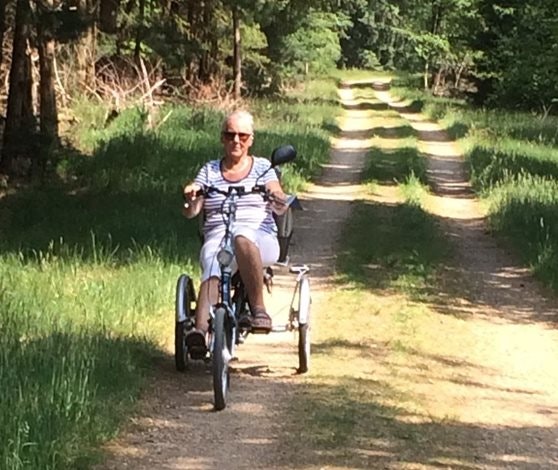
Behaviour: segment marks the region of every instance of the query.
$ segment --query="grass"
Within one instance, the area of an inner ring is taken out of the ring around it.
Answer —
[[[356,206],[343,238],[347,244],[338,260],[341,275],[340,281],[355,286],[364,286],[382,289],[395,289],[414,299],[422,299],[436,295],[436,267],[449,253],[450,247],[440,234],[435,219],[422,209],[421,203],[426,190],[424,186],[426,176],[425,159],[419,154],[415,141],[407,137],[405,126],[399,126],[391,139],[400,141],[401,148],[383,148],[381,142],[370,150],[368,160],[363,173],[363,183],[369,187],[372,195],[382,187],[397,185],[402,203],[394,207],[371,201],[364,201]],[[388,112],[387,119],[392,119]],[[383,127],[380,121],[378,128]]]
[[[172,289],[172,275],[178,267],[165,265],[146,256],[133,265],[115,269],[116,261],[108,253],[97,252],[96,261],[86,262],[63,246],[53,246],[49,252],[36,252],[34,261],[21,255],[3,255],[0,264],[0,284],[2,315],[0,342],[0,385],[3,391],[0,412],[2,423],[0,435],[6,445],[0,453],[0,466],[7,469],[26,468],[82,468],[91,462],[93,457],[92,446],[113,435],[120,419],[131,410],[152,357],[161,354],[153,331],[161,331]]]
[[[43,469],[86,468],[96,461],[95,449],[101,442],[115,435],[122,420],[131,412],[144,383],[152,374],[152,359],[166,353],[164,346],[172,341],[174,322],[174,292],[177,276],[184,271],[197,278],[198,237],[197,224],[181,218],[181,186],[195,175],[202,163],[220,155],[219,131],[223,113],[217,110],[171,105],[162,107],[148,130],[146,113],[140,109],[127,109],[108,123],[105,109],[93,103],[81,103],[76,110],[78,123],[68,136],[68,147],[59,155],[54,179],[44,186],[32,186],[8,193],[0,201],[0,386],[3,391],[0,403],[0,436],[5,444],[0,450],[0,468],[10,469],[38,468]],[[289,142],[300,151],[297,162],[284,170],[284,184],[289,191],[297,191],[316,173],[329,154],[328,123],[335,105],[334,82],[307,85],[312,100],[305,99],[303,90],[285,100],[246,103],[258,120],[254,153],[268,157],[274,147]]]

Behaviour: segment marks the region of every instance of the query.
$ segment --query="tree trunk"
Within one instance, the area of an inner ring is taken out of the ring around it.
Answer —
[[[233,5],[233,19],[234,41],[233,56],[234,92],[234,99],[238,101],[241,97],[241,85],[242,81],[241,68],[242,63],[241,56],[241,38],[239,21],[238,8],[236,5]]]
[[[100,0],[99,23],[99,29],[104,32],[110,34],[115,34],[117,31],[118,10],[120,6],[120,0]]]
[[[137,63],[139,63],[141,56],[141,44],[143,37],[143,33],[145,17],[145,0],[139,0],[138,26],[137,27],[134,53],[134,57]]]
[[[40,122],[41,148],[38,155],[39,159],[36,166],[41,173],[44,171],[51,149],[58,144],[59,140],[58,129],[58,119],[56,97],[54,82],[54,77],[55,41],[52,32],[39,22],[38,27],[38,45],[40,72],[40,83],[39,87],[40,105]]]
[[[95,18],[96,6],[95,0],[79,0],[79,5],[80,15],[86,19],[87,25],[86,30],[81,38],[77,43],[75,47],[77,64],[78,69],[77,74],[80,86],[91,91],[95,91],[95,69],[96,47],[96,22]]]
[[[4,35],[6,30],[5,17],[7,1],[9,0],[0,0],[0,65],[2,64],[3,56],[3,43]]]
[[[32,153],[30,143],[34,142],[35,125],[33,113],[31,63],[30,58],[27,52],[30,32],[30,20],[31,12],[29,0],[17,0],[14,37],[13,43],[12,60],[9,77],[9,88],[3,150],[0,167],[4,171],[9,174],[13,172],[14,160],[21,156],[30,157]]]

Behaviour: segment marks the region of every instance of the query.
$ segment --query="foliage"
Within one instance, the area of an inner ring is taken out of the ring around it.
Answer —
[[[526,3],[516,0],[504,2],[496,2],[480,1],[480,10],[483,14],[482,28],[476,29],[474,45],[483,52],[483,58],[479,62],[479,71],[478,78],[480,89],[479,99],[483,99],[490,103],[501,107],[514,108],[548,110],[552,102],[558,95],[556,80],[558,72],[557,46],[558,32],[557,1],[540,1]]]
[[[331,14],[316,12],[311,12],[296,31],[286,37],[284,42],[285,48],[283,55],[286,67],[291,69],[298,74],[307,74],[311,72],[317,74],[323,74],[329,70],[334,68],[341,55],[341,51],[339,43],[339,27],[336,17]]]
[[[555,289],[558,289],[558,274],[555,269],[558,264],[558,180],[537,176],[527,175],[508,181],[496,186],[490,196],[490,220],[493,228],[510,239],[516,247],[521,247],[518,251],[540,277]]]

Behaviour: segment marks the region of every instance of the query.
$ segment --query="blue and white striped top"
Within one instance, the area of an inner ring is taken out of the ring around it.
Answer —
[[[201,186],[213,186],[222,190],[226,191],[229,186],[243,186],[248,193],[256,184],[266,184],[272,181],[277,181],[277,176],[274,170],[270,169],[271,165],[268,159],[260,157],[252,157],[253,161],[250,171],[246,177],[236,182],[229,181],[224,178],[221,171],[221,160],[213,160],[206,163],[200,170],[195,179],[195,183]],[[236,225],[253,229],[259,229],[269,233],[276,233],[277,229],[269,202],[263,200],[261,194],[246,194],[237,200]],[[204,200],[204,223],[203,228],[204,236],[208,236],[214,231],[224,230],[222,211],[222,206],[225,196],[217,193],[212,193]]]

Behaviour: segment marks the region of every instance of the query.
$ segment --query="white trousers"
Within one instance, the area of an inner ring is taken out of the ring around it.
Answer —
[[[276,235],[260,230],[256,230],[244,227],[236,227],[233,233],[233,237],[242,236],[253,242],[259,250],[264,267],[273,265],[277,260],[279,256],[279,245]],[[202,269],[202,282],[212,277],[220,277],[220,267],[216,257],[217,253],[223,245],[224,241],[224,231],[214,231],[206,236],[200,254],[200,262]],[[234,258],[231,268],[233,273],[237,270],[238,266]]]

